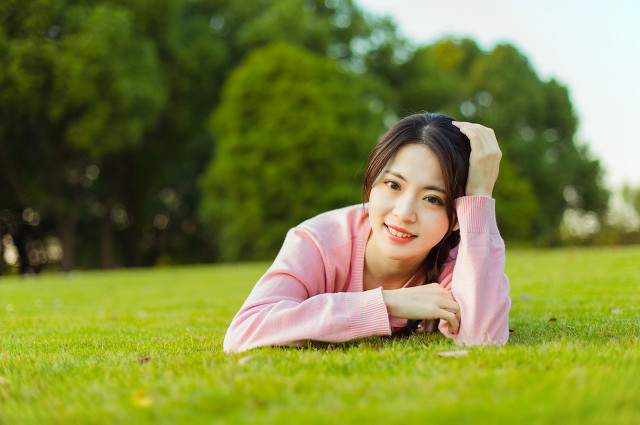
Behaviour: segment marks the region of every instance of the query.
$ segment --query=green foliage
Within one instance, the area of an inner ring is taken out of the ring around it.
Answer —
[[[215,143],[207,126],[208,117],[219,102],[221,86],[231,70],[252,50],[278,39],[339,60],[341,68],[362,68],[362,58],[380,47],[368,41],[375,29],[395,38],[389,22],[367,20],[351,0],[328,2],[321,0],[250,0],[239,2],[224,0],[173,0],[95,1],[8,0],[0,4],[0,178],[9,190],[0,193],[1,215],[20,216],[22,211],[31,207],[43,217],[38,227],[0,223],[0,234],[9,233],[20,240],[12,228],[19,226],[35,244],[43,233],[61,237],[65,252],[64,268],[116,264],[135,265],[154,264],[161,256],[179,261],[203,261],[217,258],[200,227],[200,192],[194,184],[208,162]],[[85,175],[89,166],[99,170],[98,177],[88,181]],[[30,260],[21,254],[24,267]]]
[[[512,163],[508,159],[502,158],[500,166],[500,174],[495,186],[493,195],[496,200],[496,216],[501,235],[508,240],[516,240],[523,241],[530,240],[533,236],[535,220],[540,214],[540,206],[534,194],[530,180],[520,177]]]
[[[58,233],[65,251],[63,266],[68,269],[72,267],[78,223],[86,213],[80,208],[86,201],[95,203],[96,193],[91,191],[92,180],[85,176],[88,167],[110,155],[139,145],[146,132],[154,124],[167,98],[160,75],[157,53],[152,42],[137,34],[132,15],[128,9],[113,4],[81,5],[70,2],[27,1],[19,4],[9,2],[0,8],[0,25],[3,42],[3,69],[0,79],[0,159],[7,184],[12,193],[4,198],[3,207],[20,210],[31,208],[42,214],[44,232]],[[23,268],[27,267],[28,258],[21,254]],[[33,231],[29,238],[42,237]],[[16,233],[13,239],[21,239]]]
[[[438,62],[436,56],[431,53],[429,47],[424,47],[417,50],[411,59],[401,66],[403,76],[405,77],[402,81],[398,91],[401,116],[423,110],[436,112],[455,109],[460,102],[460,94],[458,94],[460,83],[458,76],[454,73],[442,68]]]
[[[0,155],[3,174],[12,190],[4,195],[3,208],[34,209],[43,216],[41,227],[69,242],[65,247],[66,268],[74,267],[73,250],[81,253],[79,265],[93,266],[118,262],[133,266],[154,260],[152,248],[169,250],[175,246],[196,246],[204,243],[185,243],[182,225],[175,226],[177,242],[164,243],[152,221],[160,214],[194,229],[197,201],[192,185],[203,166],[212,144],[204,122],[215,102],[225,58],[223,43],[211,33],[209,26],[210,15],[181,0],[143,1],[130,2],[62,2],[30,1],[0,5],[0,43],[6,46],[0,78]],[[166,209],[157,198],[164,189],[178,193],[181,208]],[[84,176],[88,166],[100,172],[90,181]],[[73,246],[73,240],[83,245],[80,250]],[[208,252],[201,247],[195,252]],[[60,225],[67,218],[67,226]]]
[[[241,2],[226,0],[219,0],[211,21],[211,30],[225,40],[229,47],[231,58],[231,66],[234,67],[252,50],[274,42],[286,42],[330,58],[343,60],[347,64],[364,61],[365,55],[376,54],[382,48],[381,44],[391,40],[399,40],[395,33],[394,25],[385,20],[378,20],[365,17],[352,0],[334,0],[330,1],[318,0],[248,0]],[[374,42],[372,37],[379,41]]]
[[[41,144],[52,145],[52,139],[59,136],[68,148],[87,151],[94,156],[140,142],[144,129],[152,124],[165,97],[157,70],[157,58],[152,45],[147,41],[136,36],[130,12],[118,6],[104,4],[93,7],[68,5],[60,18],[65,24],[64,28],[55,25],[55,18],[49,21],[50,27],[41,33],[33,33],[30,15],[10,37],[5,59],[6,70],[2,79],[2,108],[13,113],[21,112],[37,122],[38,126],[54,130],[48,137],[42,134]],[[2,130],[9,132],[22,123],[3,120]],[[19,24],[11,21],[12,26]]]
[[[401,66],[402,72],[406,77],[402,82],[399,88],[401,115],[423,110],[441,111],[459,119],[467,119],[474,121],[474,117],[465,117],[461,112],[461,105],[469,100],[470,94],[476,95],[476,87],[468,88],[472,84],[470,76],[473,69],[484,62],[485,55],[473,41],[464,39],[458,42],[451,40],[443,40],[431,46],[427,46],[417,49],[412,58]],[[497,199],[496,212],[502,235],[507,239],[526,240],[532,236],[534,229],[534,223],[540,212],[539,202],[534,195],[532,181],[524,176],[518,167],[506,155],[501,164],[500,177],[495,188],[494,195]],[[480,120],[484,124],[497,130],[501,147],[505,144],[500,129],[487,122]]]
[[[45,274],[26,280],[20,277],[0,279],[0,386],[0,424],[134,423],[138,424],[285,423],[405,424],[409,423],[546,424],[599,425],[613,423],[621,425],[636,424],[640,413],[640,330],[638,322],[640,295],[637,289],[637,246],[620,249],[562,249],[542,251],[514,250],[507,251],[512,303],[509,327],[515,330],[504,347],[475,347],[461,358],[441,358],[436,353],[461,349],[440,335],[415,336],[405,339],[370,338],[349,343],[305,348],[264,348],[232,356],[222,353],[222,341],[226,328],[267,264],[250,264],[62,274]]]
[[[575,143],[576,119],[566,88],[556,81],[541,82],[523,55],[511,45],[498,46],[486,53],[471,40],[446,40],[412,50],[389,19],[368,16],[351,0],[85,0],[4,0],[0,5],[0,185],[0,236],[11,234],[19,249],[23,266],[32,265],[27,244],[40,246],[47,235],[61,238],[65,253],[63,268],[153,264],[159,261],[204,261],[242,257],[255,258],[270,254],[286,228],[326,208],[357,202],[358,184],[354,178],[381,129],[380,115],[388,125],[393,119],[421,110],[439,111],[494,127],[506,155],[496,191],[498,219],[505,239],[555,241],[562,214],[567,207],[602,213],[607,203],[600,164],[585,147]],[[225,144],[249,147],[240,151],[264,171],[263,180],[241,193],[259,192],[257,199],[214,202],[212,153],[227,155]],[[258,70],[250,73],[247,56],[277,42],[299,48],[280,64],[251,62]],[[204,232],[200,205],[207,209],[209,222],[243,212],[248,220],[213,231],[227,242],[213,246]],[[263,236],[253,244],[228,242],[232,230],[258,232]],[[215,109],[218,117],[246,113],[242,119],[219,118],[212,133],[207,120]],[[29,208],[39,214],[39,224],[24,223],[20,216]],[[229,80],[246,73],[246,89]],[[270,97],[268,108],[253,97],[253,93]],[[251,132],[246,142],[229,142],[245,131]],[[280,198],[279,185],[297,199]],[[301,57],[304,70],[291,63]],[[273,140],[279,147],[273,151],[266,140]],[[222,99],[222,86],[227,86],[226,99]],[[246,125],[250,116],[258,126]],[[267,150],[258,155],[255,145]]]
[[[65,34],[62,38],[53,65],[52,79],[53,85],[49,104],[46,113],[52,125],[65,122],[64,141],[74,148],[86,150],[94,158],[140,142],[144,131],[153,124],[165,100],[166,95],[160,77],[156,54],[152,43],[136,36],[130,11],[120,7],[105,4],[94,7],[70,8],[66,18]]]
[[[498,45],[489,52],[482,52],[473,41],[446,39],[432,45],[418,49],[410,60],[401,66],[406,77],[398,86],[400,115],[423,109],[444,112],[460,119],[479,122],[495,130],[504,154],[501,176],[496,187],[497,211],[502,233],[508,239],[529,240],[533,235],[548,242],[557,241],[557,230],[566,207],[576,207],[602,214],[607,206],[608,193],[603,186],[600,162],[593,159],[586,148],[575,143],[577,122],[566,88],[553,79],[547,82],[541,81],[522,54],[512,45]],[[564,194],[567,187],[577,195],[570,203],[565,199]]]
[[[335,62],[285,44],[276,44],[254,51],[230,76],[224,88],[221,104],[214,117],[212,125],[218,142],[212,162],[203,180],[203,187],[207,194],[204,204],[205,213],[225,259],[270,257],[278,250],[287,229],[320,212],[358,202],[360,193],[357,173],[382,129],[380,112],[371,111],[370,104],[380,102],[373,83],[337,70]]]
[[[577,123],[566,89],[553,80],[546,82],[540,81],[523,56],[511,45],[498,46],[473,69],[472,77],[477,117],[487,125],[495,128],[506,156],[517,167],[519,174],[529,180],[540,212],[534,225],[535,234],[554,239],[554,234],[560,223],[564,210],[571,205],[564,197],[565,188],[571,187],[575,190],[582,208],[600,213],[606,208],[608,195],[602,184],[602,170],[598,161],[591,160],[585,149],[574,142]],[[484,92],[491,94],[492,103],[484,108],[478,98]]]
[[[634,187],[628,184],[626,184],[623,188],[622,194],[625,201],[634,208],[636,212],[640,215],[640,187]]]

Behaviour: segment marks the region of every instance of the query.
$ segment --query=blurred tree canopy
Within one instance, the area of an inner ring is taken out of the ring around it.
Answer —
[[[558,243],[558,230],[565,209],[569,206],[604,214],[609,194],[604,188],[602,170],[598,161],[593,159],[586,148],[575,143],[577,120],[570,101],[567,89],[554,80],[544,82],[539,79],[524,56],[511,45],[499,45],[489,52],[483,52],[472,40],[447,40],[417,49],[412,58],[402,65],[400,74],[406,76],[397,86],[400,96],[399,105],[408,111],[423,109],[441,111],[468,121],[476,121],[495,130],[504,155],[501,165],[501,174],[495,189],[497,215],[502,234],[508,239],[534,239],[541,242]],[[567,190],[574,195],[566,199]]]
[[[622,192],[623,198],[628,204],[632,206],[638,215],[640,216],[640,187],[634,187],[628,184],[624,186]]]
[[[299,48],[284,44],[276,44],[255,50],[228,78],[212,124],[217,142],[214,157],[203,178],[204,206],[207,220],[214,228],[223,259],[264,258],[265,254],[275,255],[287,231],[291,226],[324,211],[355,203],[361,199],[361,187],[355,178],[371,148],[371,142],[383,131],[381,90],[373,81],[337,70],[334,62]]]
[[[508,44],[484,52],[471,40],[446,39],[432,45],[414,47],[399,36],[389,19],[368,16],[348,0],[55,0],[4,0],[0,5],[0,198],[0,274],[8,269],[5,261],[26,271],[58,265],[65,270],[80,267],[144,266],[157,263],[266,258],[276,251],[287,228],[325,209],[359,201],[358,175],[375,140],[397,118],[419,110],[439,111],[494,128],[505,154],[496,193],[499,222],[504,238],[556,243],[564,209],[577,208],[602,214],[607,203],[600,164],[575,139],[577,121],[566,88],[556,81],[541,81],[522,54]]]

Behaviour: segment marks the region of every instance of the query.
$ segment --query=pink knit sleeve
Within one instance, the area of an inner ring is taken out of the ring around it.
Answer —
[[[460,242],[455,262],[448,264],[442,274],[439,283],[446,288],[450,289],[461,310],[461,324],[457,334],[451,334],[448,329],[448,322],[441,320],[439,326],[440,331],[446,336],[452,338],[461,345],[503,344],[507,342],[509,334],[508,325],[508,317],[511,304],[508,279],[504,273],[505,261],[505,247],[497,227],[495,216],[495,200],[487,197],[471,196],[458,198],[455,202],[460,228]]]
[[[381,288],[360,292],[334,292],[334,269],[331,256],[304,231],[296,228],[289,231],[282,248],[273,264],[255,286],[246,301],[232,321],[225,337],[223,346],[224,352],[239,352],[262,346],[305,345],[310,340],[326,342],[341,342],[376,335],[389,335],[391,331],[387,309],[383,301]]]

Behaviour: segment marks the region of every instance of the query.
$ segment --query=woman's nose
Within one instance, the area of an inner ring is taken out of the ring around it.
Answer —
[[[394,210],[394,214],[400,221],[407,222],[414,222],[416,219],[416,214],[414,200],[409,196],[400,196],[397,200]]]

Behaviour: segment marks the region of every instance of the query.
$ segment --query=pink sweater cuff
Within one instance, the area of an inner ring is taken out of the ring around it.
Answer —
[[[465,196],[456,199],[454,202],[460,227],[462,232],[471,233],[490,233],[499,234],[495,214],[495,199],[483,196]]]
[[[391,327],[387,309],[384,303],[382,293],[382,287],[358,293],[347,293],[347,308],[351,327],[352,339],[362,338],[377,335],[391,335]]]

